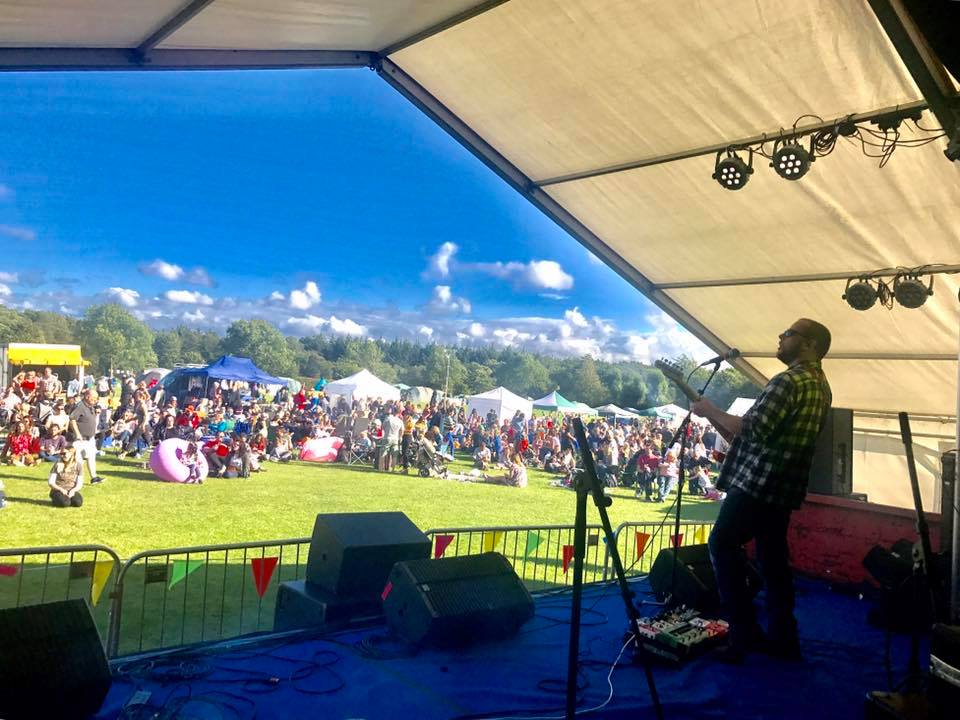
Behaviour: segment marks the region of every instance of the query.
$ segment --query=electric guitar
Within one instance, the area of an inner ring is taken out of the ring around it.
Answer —
[[[674,383],[684,394],[690,401],[695,401],[700,399],[701,395],[686,382],[683,371],[680,366],[673,362],[665,359],[660,359],[654,362],[655,367],[661,371],[667,379]]]

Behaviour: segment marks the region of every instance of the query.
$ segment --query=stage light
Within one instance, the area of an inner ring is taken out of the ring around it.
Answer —
[[[901,306],[912,309],[921,307],[925,302],[928,296],[933,294],[932,286],[933,280],[932,274],[930,278],[929,286],[925,286],[921,280],[919,275],[899,275],[894,279],[893,288],[894,296]]]
[[[723,153],[718,151],[714,172],[712,176],[721,186],[729,190],[738,190],[745,186],[753,172],[752,161],[753,150],[749,150],[749,164],[744,162],[734,151],[728,149],[726,158],[721,159]]]
[[[813,154],[799,145],[795,140],[786,140],[782,144],[778,142],[774,149],[770,164],[778,175],[788,180],[798,180],[808,172],[813,161]]]
[[[845,292],[842,297],[853,309],[863,311],[870,309],[876,302],[878,298],[878,291],[865,279],[856,279],[852,278],[847,281],[847,286]]]

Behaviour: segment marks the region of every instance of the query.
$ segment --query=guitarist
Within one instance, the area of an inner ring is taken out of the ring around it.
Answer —
[[[787,532],[792,510],[800,507],[805,496],[815,444],[831,407],[831,390],[820,365],[832,342],[828,328],[813,320],[799,319],[779,335],[777,358],[788,367],[770,380],[751,409],[741,418],[723,412],[707,399],[696,400],[691,405],[693,412],[707,418],[731,445],[716,485],[727,493],[708,541],[723,606],[730,623],[729,644],[719,658],[739,665],[751,650],[761,650],[786,660],[802,660],[794,610],[794,588],[789,562]],[[754,538],[767,592],[768,637],[760,630],[747,589],[742,546]]]

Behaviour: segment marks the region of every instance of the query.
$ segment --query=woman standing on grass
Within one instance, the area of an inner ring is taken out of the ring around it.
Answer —
[[[55,464],[50,474],[48,481],[50,488],[50,498],[54,507],[82,507],[83,499],[79,492],[82,486],[82,466],[78,461],[76,455],[76,448],[68,447],[63,451],[60,461]]]

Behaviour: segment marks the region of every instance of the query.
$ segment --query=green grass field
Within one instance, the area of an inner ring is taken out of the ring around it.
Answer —
[[[49,502],[46,479],[50,464],[34,468],[0,467],[0,476],[6,487],[8,506],[0,512],[0,547],[100,543],[115,549],[122,559],[149,549],[310,536],[316,513],[385,510],[402,510],[421,528],[570,524],[574,523],[575,493],[548,485],[553,476],[537,471],[529,471],[529,488],[523,489],[375,472],[368,467],[303,463],[269,464],[266,470],[247,479],[209,478],[203,485],[182,485],[159,482],[135,460],[98,457],[98,470],[107,482],[94,486],[86,485],[82,492],[85,502],[81,509],[54,509]],[[637,501],[629,489],[615,489],[610,515],[613,526],[625,521],[659,521],[670,506]],[[684,498],[683,519],[692,522],[712,522],[719,504]],[[588,521],[598,522],[596,511],[590,502]],[[457,461],[451,469],[464,471],[469,463]]]

